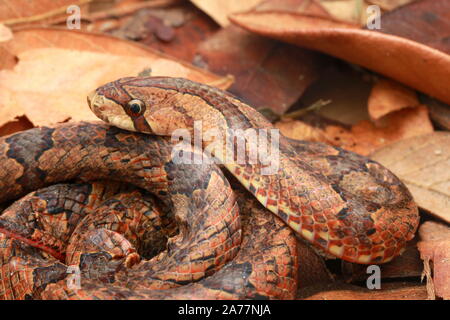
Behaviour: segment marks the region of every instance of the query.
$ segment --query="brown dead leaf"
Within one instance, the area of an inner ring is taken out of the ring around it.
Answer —
[[[175,36],[174,28],[170,25],[165,23],[161,18],[155,15],[148,9],[138,10],[130,19],[125,21],[119,29],[113,31],[112,34],[120,38],[134,40],[141,40],[151,35],[164,42],[171,42]]]
[[[450,131],[450,106],[428,96],[422,95],[420,100],[427,105],[430,113],[430,117],[435,124],[440,128],[445,130]]]
[[[427,286],[429,298],[434,299],[435,294],[436,295],[445,299],[450,299],[450,229],[448,226],[432,221],[427,221],[419,228],[419,233],[422,240],[418,245],[421,257],[424,261],[425,270],[425,274],[427,278]],[[430,261],[433,261],[433,272],[431,272]]]
[[[419,234],[422,241],[443,241],[450,240],[450,227],[441,223],[440,223],[433,221],[425,221],[421,226],[419,230]]]
[[[74,5],[80,6],[92,1],[93,0],[42,0],[38,1],[20,0],[0,0],[0,23],[3,23],[7,25],[24,24],[46,19],[59,15],[66,15],[66,11],[69,6]]]
[[[373,86],[368,103],[368,111],[372,120],[377,120],[391,112],[410,107],[415,107],[419,105],[419,102],[416,93],[412,90],[394,81],[382,79]]]
[[[270,109],[276,114],[282,114],[304,93],[305,89],[319,77],[319,73],[328,66],[330,61],[319,54],[290,45],[282,44],[278,42],[249,33],[235,26],[227,26],[209,38],[199,46],[196,64],[200,65],[213,72],[224,75],[231,74],[237,79],[229,90],[257,109]],[[267,0],[260,3],[255,9],[260,12],[274,10],[287,10],[294,12],[311,12],[325,14],[322,8],[313,1],[305,0]],[[270,90],[265,89],[270,86]]]
[[[19,61],[13,69],[0,71],[0,126],[13,120],[18,116],[26,115],[34,125],[44,125],[64,121],[70,118],[74,120],[91,120],[95,118],[87,106],[86,95],[101,84],[125,76],[133,76],[150,67],[153,75],[179,76],[206,83],[220,83],[223,89],[229,85],[229,81],[217,82],[220,78],[182,62],[178,61],[136,44],[107,36],[58,29],[31,28],[14,32],[14,40],[0,44],[0,50],[12,56],[17,56]]]
[[[105,18],[97,20],[87,26],[86,30],[92,32],[99,32],[108,33],[126,39],[133,40],[169,55],[190,62],[195,61],[197,46],[220,28],[215,22],[193,5],[185,2],[175,5],[180,0],[163,0],[167,2],[172,2],[172,6],[161,8],[152,8],[142,9],[138,11],[131,16],[126,16],[118,18]],[[156,4],[155,0],[150,2],[139,2],[136,4]],[[101,11],[90,16],[98,15],[105,12]],[[113,14],[121,14],[115,10]],[[128,7],[135,4],[131,3]]]
[[[352,127],[351,131],[360,147],[355,149],[355,153],[364,151],[364,154],[368,154],[381,147],[397,141],[412,137],[423,135],[434,131],[433,127],[429,118],[427,106],[421,105],[417,107],[404,109],[389,114],[375,124],[369,121],[362,121]]]
[[[196,54],[199,46],[204,41],[214,35],[215,32],[220,29],[215,23],[199,10],[191,4],[182,5],[158,10],[154,9],[150,10],[146,10],[150,16],[157,17],[174,30],[174,36],[172,41],[164,41],[156,34],[151,34],[143,38],[139,42],[165,53],[183,60],[191,62],[193,61],[197,62]],[[146,27],[147,31],[150,28]]]
[[[418,0],[367,0],[369,3],[380,6],[382,10],[390,11],[407,4]]]
[[[298,299],[313,300],[427,300],[427,291],[425,285],[421,285],[406,283],[400,283],[396,282],[392,284],[383,284],[381,290],[371,290],[348,284],[340,283],[316,286],[306,288],[305,290],[301,289],[298,292]]]
[[[365,1],[345,0],[335,0],[331,1],[327,0],[319,0],[320,3],[334,19],[345,22],[350,23],[357,25],[364,25],[366,22],[368,17],[367,10],[368,5]]]
[[[0,137],[11,134],[15,132],[22,131],[33,128],[34,127],[33,125],[26,116],[20,116],[18,117],[12,121],[11,121],[0,127]]]
[[[0,42],[5,42],[11,40],[13,36],[12,32],[9,28],[4,25],[0,23]]]
[[[371,158],[381,163],[397,175],[408,187],[418,205],[446,222],[450,222],[450,147],[450,133],[446,132],[436,132],[431,134],[420,136],[397,142],[377,151],[371,155]]]
[[[223,27],[225,27],[230,24],[228,17],[230,14],[234,13],[247,11],[255,7],[262,0],[248,0],[244,1],[240,0],[191,0],[191,2],[213,19],[220,25]]]
[[[283,120],[275,123],[275,127],[279,129],[283,135],[292,139],[312,141],[315,142],[323,142],[335,145],[335,143],[332,138],[327,135],[325,130],[300,120]]]
[[[245,29],[258,34],[324,52],[337,57],[365,67],[385,75],[418,90],[425,92],[445,102],[450,104],[450,57],[444,49],[449,47],[444,34],[449,32],[450,26],[446,21],[446,15],[450,14],[450,2],[442,0],[419,1],[428,5],[426,12],[420,17],[423,33],[427,34],[431,40],[423,43],[371,30],[364,30],[345,24],[321,18],[285,12],[252,12],[230,15],[230,20]],[[417,24],[410,24],[406,27],[398,19],[394,26],[398,29],[417,29]],[[407,8],[415,4],[414,3],[396,10],[396,12],[402,10],[407,16]],[[438,25],[444,30],[439,31],[439,37],[433,37]],[[442,51],[437,50],[432,47],[439,47]],[[383,25],[387,18],[383,17]],[[431,16],[435,18],[426,20]]]
[[[448,40],[450,29],[449,20],[450,22],[450,2],[447,0],[422,0],[420,1],[415,1],[407,5],[382,15],[382,20],[380,32],[411,40],[441,51],[450,55],[450,43]],[[431,56],[423,56],[423,58],[431,58]]]
[[[375,124],[373,122],[366,120],[361,121],[349,128],[336,124],[328,124],[321,128],[306,124],[299,120],[279,122],[274,125],[286,136],[295,139],[304,140],[310,137],[314,141],[319,141],[331,144],[363,155],[367,155],[384,146],[396,141],[433,132],[433,128],[428,116],[428,112],[426,106],[418,106],[420,107],[403,109],[389,114],[382,119],[382,122]],[[317,130],[318,132],[310,133]]]
[[[87,20],[92,21],[114,19],[120,18],[124,16],[132,14],[139,10],[151,8],[165,8],[177,5],[184,2],[184,0],[153,0],[149,1],[139,0],[131,0],[127,1],[123,0],[119,2],[117,1],[102,1],[94,0],[90,7],[90,11],[88,15],[83,17]]]
[[[327,11],[318,2],[309,0],[264,0],[253,10],[257,12],[277,11],[297,13],[307,13],[311,15],[327,18],[331,17]]]
[[[367,101],[373,85],[373,81],[367,81],[370,79],[363,73],[359,72],[347,64],[343,63],[336,59],[333,59],[327,68],[322,71],[320,78],[309,87],[296,105],[291,109],[294,110],[297,105],[300,109],[309,108],[313,108],[320,116],[348,125],[353,125],[362,120],[369,120],[370,118],[367,109]],[[319,100],[327,103],[316,109],[313,107]]]
[[[329,61],[313,52],[289,45],[284,44],[246,32],[234,26],[230,26],[221,30],[200,45],[196,61],[215,73],[224,75],[231,74],[237,79],[229,91],[244,99],[255,108],[265,108],[273,110],[276,114],[283,114],[303,93],[308,86],[318,78],[320,71]],[[269,86],[270,90],[266,90]]]

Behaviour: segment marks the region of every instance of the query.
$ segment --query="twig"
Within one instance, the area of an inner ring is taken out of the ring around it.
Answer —
[[[280,118],[281,120],[288,119],[294,119],[302,116],[311,111],[319,110],[319,109],[328,104],[331,103],[331,100],[324,100],[320,99],[311,105],[305,108],[291,112],[281,116]]]

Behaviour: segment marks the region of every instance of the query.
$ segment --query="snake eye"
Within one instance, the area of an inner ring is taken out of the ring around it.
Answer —
[[[129,110],[132,115],[137,116],[141,114],[144,110],[144,103],[140,100],[135,100],[137,99],[129,101],[127,105]]]

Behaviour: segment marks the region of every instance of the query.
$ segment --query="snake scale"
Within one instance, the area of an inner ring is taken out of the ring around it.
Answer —
[[[401,253],[407,241],[413,239],[418,223],[418,209],[405,185],[386,168],[368,158],[325,144],[291,140],[279,135],[277,166],[274,172],[265,175],[266,162],[261,159],[250,162],[252,144],[244,146],[244,163],[224,157],[229,148],[237,148],[237,138],[230,133],[254,129],[273,130],[272,124],[256,111],[229,93],[185,79],[164,77],[129,77],[106,84],[89,94],[88,106],[104,123],[67,123],[20,132],[0,139],[0,202],[5,203],[27,195],[13,203],[0,215],[0,299],[294,299],[297,286],[297,273],[302,258],[297,256],[297,237],[301,237],[323,252],[351,262],[367,264],[388,262]],[[182,128],[192,136],[202,135],[200,147],[194,148],[188,143],[180,144],[169,137]],[[176,162],[173,157],[175,149],[187,159],[204,159],[206,150],[215,150],[210,155],[222,163],[228,176],[212,161],[188,163]],[[231,142],[213,149],[211,130]]]

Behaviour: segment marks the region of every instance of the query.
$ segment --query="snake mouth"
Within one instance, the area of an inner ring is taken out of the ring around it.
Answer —
[[[114,101],[107,98],[101,93],[96,90],[89,93],[87,97],[87,101],[89,106],[91,110],[97,117],[103,121],[119,128],[131,131],[137,131],[132,120],[128,114],[124,111],[123,107]]]
[[[109,121],[108,117],[105,114],[105,106],[103,102],[102,96],[98,95],[96,91],[97,90],[90,92],[87,96],[87,100],[89,107],[96,116],[100,119],[108,123]]]

